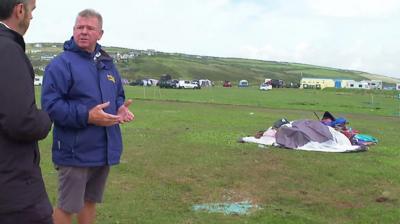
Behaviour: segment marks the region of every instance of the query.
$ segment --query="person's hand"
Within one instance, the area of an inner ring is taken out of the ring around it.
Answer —
[[[120,116],[117,115],[113,115],[105,112],[104,111],[103,109],[109,106],[110,102],[105,102],[107,103],[100,104],[90,109],[89,114],[88,122],[89,124],[93,124],[99,126],[111,126],[119,123],[120,119]]]
[[[133,120],[135,116],[134,115],[129,109],[129,107],[132,103],[132,100],[130,99],[128,99],[124,104],[119,107],[117,115],[120,117],[119,122],[122,124],[126,122],[129,122]]]

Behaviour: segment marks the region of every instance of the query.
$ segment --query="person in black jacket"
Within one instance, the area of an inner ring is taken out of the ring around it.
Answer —
[[[0,224],[52,224],[52,207],[49,201],[39,165],[40,157],[38,146],[38,141],[46,137],[51,128],[51,121],[47,113],[38,109],[36,105],[33,82],[34,78],[34,72],[31,64],[25,52],[25,43],[23,37],[29,26],[37,0],[1,0],[0,9],[0,99],[1,103],[0,110]]]

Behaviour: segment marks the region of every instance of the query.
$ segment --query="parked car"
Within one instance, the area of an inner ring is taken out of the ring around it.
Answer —
[[[271,83],[272,87],[275,88],[283,88],[285,84],[283,80],[273,79],[272,78]]]
[[[143,85],[143,81],[139,79],[135,80],[134,80],[129,83],[130,86],[142,86]]]
[[[272,88],[272,86],[267,84],[268,83],[262,83],[259,88],[259,90],[268,91],[266,90],[271,90]]]
[[[171,80],[161,80],[158,82],[158,86],[161,88],[177,88],[177,86],[178,80],[174,80],[170,79]]]
[[[186,80],[179,80],[179,82],[177,84],[177,88],[186,89],[198,89],[200,88],[198,84],[198,83],[192,81]]]
[[[192,84],[193,84],[197,85],[197,89],[201,89],[201,85],[199,81],[200,80],[192,80]]]
[[[298,83],[289,82],[291,83],[286,83],[285,87],[288,88],[299,88],[300,86],[300,84]]]
[[[223,84],[223,87],[232,87],[232,85],[230,81],[225,80]]]

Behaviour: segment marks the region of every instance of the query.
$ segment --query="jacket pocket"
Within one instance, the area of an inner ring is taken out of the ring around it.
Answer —
[[[53,149],[55,149],[65,156],[70,155],[68,156],[73,156],[74,152],[74,148],[76,140],[76,132],[74,131],[58,127],[55,127],[54,130],[53,145]]]

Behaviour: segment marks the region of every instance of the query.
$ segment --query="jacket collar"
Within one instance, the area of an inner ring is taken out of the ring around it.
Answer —
[[[15,31],[6,26],[4,23],[0,23],[0,35],[1,37],[5,37],[11,39],[20,45],[23,50],[24,52],[25,50],[25,42],[22,35],[21,35]]]
[[[94,52],[90,53],[81,49],[75,42],[73,37],[71,37],[71,39],[65,42],[64,45],[64,50],[74,52],[82,56],[82,57],[94,59],[96,61],[112,61],[113,59],[103,50],[102,49],[101,45],[97,43],[95,48]]]
[[[0,24],[4,25],[6,28],[11,29],[9,26],[1,21],[0,20]]]

